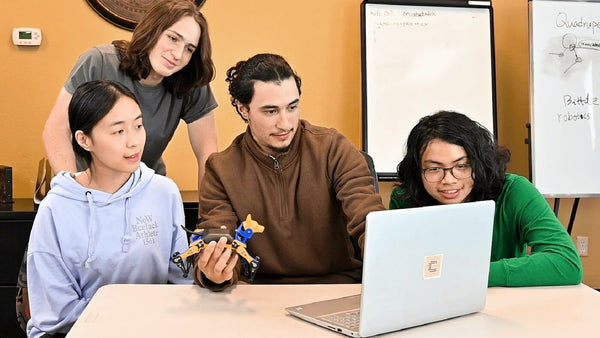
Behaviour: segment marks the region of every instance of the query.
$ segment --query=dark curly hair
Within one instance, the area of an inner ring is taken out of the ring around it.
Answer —
[[[228,69],[226,73],[226,80],[229,84],[229,92],[231,96],[231,104],[235,107],[237,112],[244,121],[247,121],[240,112],[239,105],[246,106],[251,102],[254,94],[254,84],[256,81],[281,83],[279,82],[293,77],[298,89],[298,93],[301,94],[301,79],[282,56],[265,53],[263,54],[258,54],[245,61],[240,61],[234,66]]]
[[[510,151],[506,148],[498,146],[491,133],[479,123],[460,113],[449,111],[440,111],[435,114],[423,117],[411,131],[408,137],[405,156],[397,167],[399,182],[398,186],[403,192],[399,195],[392,195],[393,199],[405,201],[413,207],[440,204],[427,193],[423,184],[421,162],[424,151],[432,140],[439,139],[464,148],[472,166],[474,183],[472,191],[468,197],[469,201],[477,201],[491,199],[495,201],[501,192],[505,179],[507,165],[510,160]]]

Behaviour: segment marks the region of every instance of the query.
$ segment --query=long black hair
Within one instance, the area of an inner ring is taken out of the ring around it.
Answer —
[[[451,111],[440,111],[435,114],[423,117],[411,131],[407,140],[405,157],[397,166],[399,181],[397,186],[401,188],[402,194],[393,196],[392,198],[408,202],[410,206],[422,206],[439,204],[425,189],[422,179],[422,169],[421,165],[422,155],[431,141],[435,139],[439,139],[464,148],[473,170],[474,186],[468,198],[470,202],[491,199],[496,200],[501,192],[505,179],[507,165],[510,160],[510,151],[506,148],[498,146],[491,133],[482,125],[463,114]]]
[[[139,104],[134,94],[126,87],[120,83],[108,80],[96,80],[84,83],[77,88],[74,93],[68,107],[68,113],[69,125],[71,132],[72,146],[75,153],[85,160],[88,166],[91,164],[91,156],[90,152],[82,148],[76,140],[75,134],[79,129],[86,135],[90,135],[96,124],[109,113],[116,103],[122,97],[128,97]]]

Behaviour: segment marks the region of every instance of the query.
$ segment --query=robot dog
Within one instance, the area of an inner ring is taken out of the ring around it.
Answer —
[[[217,241],[222,237],[227,238],[227,242],[226,247],[234,251],[243,258],[242,262],[244,265],[244,275],[248,277],[249,282],[252,283],[260,263],[260,257],[254,257],[250,255],[246,249],[246,243],[252,237],[254,233],[263,233],[264,227],[252,219],[250,214],[248,214],[246,220],[241,223],[234,232],[227,230],[224,225],[219,229],[198,229],[191,231],[182,226],[184,230],[192,235],[190,244],[188,250],[183,253],[175,252],[171,259],[182,271],[184,278],[188,276],[192,263],[191,257],[199,252],[207,246],[212,241]]]

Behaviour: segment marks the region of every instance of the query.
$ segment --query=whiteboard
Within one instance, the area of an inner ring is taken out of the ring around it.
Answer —
[[[531,143],[532,181],[541,193],[548,197],[583,197],[600,195],[600,141],[598,133],[600,124],[600,2],[534,1],[529,3],[530,29]]]
[[[391,180],[396,178],[396,166],[404,157],[406,138],[421,117],[443,110],[452,110],[460,112],[479,122],[495,134],[496,127],[493,47],[491,6],[489,1],[453,1],[454,6],[422,5],[428,1],[406,1],[401,3],[415,3],[419,4],[381,3],[366,1],[361,4],[363,150],[367,151],[373,158],[380,180]]]

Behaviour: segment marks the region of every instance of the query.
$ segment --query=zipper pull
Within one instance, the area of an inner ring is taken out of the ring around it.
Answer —
[[[277,158],[274,157],[270,155],[268,156],[273,160],[274,164],[274,168],[275,170],[279,170],[280,168],[279,163],[277,159]]]

